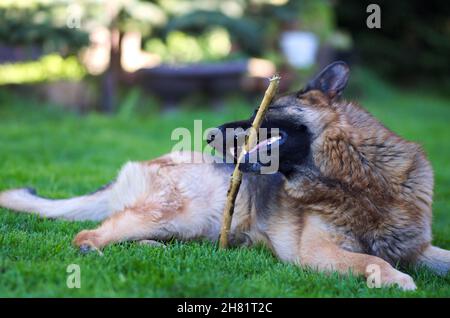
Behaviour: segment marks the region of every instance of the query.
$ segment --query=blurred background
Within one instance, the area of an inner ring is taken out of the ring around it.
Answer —
[[[365,22],[371,13],[366,8],[373,1],[306,0],[69,0],[0,0],[0,96],[18,95],[80,113],[93,111],[114,114],[120,112],[137,113],[174,111],[184,107],[218,110],[226,108],[230,98],[241,99],[253,105],[267,86],[267,78],[277,71],[282,77],[281,91],[298,89],[313,72],[337,59],[347,61],[362,76],[376,76],[386,83],[409,88],[421,87],[448,97],[450,85],[450,7],[447,1],[434,0],[422,1],[376,1],[381,10],[381,28],[370,29]],[[352,89],[353,96],[364,93],[364,89],[356,84]],[[39,109],[39,103],[30,106],[30,112]]]
[[[299,90],[312,74],[336,59],[348,62],[352,72],[344,97],[358,102],[399,135],[422,145],[434,167],[435,183],[433,210],[433,244],[450,249],[450,63],[450,1],[446,0],[313,0],[71,0],[0,0],[0,191],[31,185],[44,197],[63,198],[89,193],[114,179],[120,166],[127,161],[149,160],[171,151],[176,142],[170,139],[175,128],[184,127],[194,132],[193,151],[198,146],[194,120],[202,119],[202,129],[249,117],[259,104],[268,83],[267,77],[278,71],[282,77],[280,91]],[[367,289],[362,281],[316,276],[276,262],[272,255],[259,249],[219,255],[212,246],[175,244],[165,251],[130,245],[112,246],[106,258],[79,256],[76,250],[68,248],[68,243],[77,232],[94,224],[39,219],[34,215],[14,214],[0,208],[0,297],[25,296],[177,297],[281,297],[406,296],[392,289]],[[421,290],[411,296],[449,297],[449,280],[419,272],[415,275]],[[67,289],[65,267],[74,262],[82,264],[83,289]],[[368,7],[373,2],[380,7],[380,28],[368,28],[377,22]]]

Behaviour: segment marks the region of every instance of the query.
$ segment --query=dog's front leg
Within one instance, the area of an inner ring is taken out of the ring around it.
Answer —
[[[339,247],[332,239],[318,217],[310,216],[305,218],[299,249],[298,262],[300,265],[310,267],[322,271],[336,271],[344,274],[351,272],[357,275],[364,275],[366,278],[372,275],[375,279],[379,279],[380,285],[385,287],[397,285],[404,290],[415,290],[416,286],[412,278],[408,275],[397,270],[387,262],[380,258],[375,256],[365,254],[350,252]]]

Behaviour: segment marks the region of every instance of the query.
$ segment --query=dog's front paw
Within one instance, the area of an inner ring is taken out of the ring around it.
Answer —
[[[396,270],[395,271],[392,275],[390,275],[383,280],[383,284],[388,287],[391,286],[397,286],[401,289],[405,291],[412,291],[417,289],[417,287],[412,277],[406,274]]]
[[[237,247],[241,246],[246,247],[250,247],[253,243],[249,235],[243,232],[239,232],[241,233],[230,233],[228,237],[229,245],[233,247]]]
[[[93,247],[89,245],[85,244],[84,244],[80,246],[79,245],[79,250],[82,254],[86,254],[91,252],[94,251]]]

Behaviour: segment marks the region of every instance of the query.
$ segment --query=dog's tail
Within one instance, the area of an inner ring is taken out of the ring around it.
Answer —
[[[426,267],[440,275],[446,275],[450,270],[450,251],[435,246],[429,245],[422,253],[419,257],[418,261],[418,265],[421,265]]]
[[[0,193],[0,207],[11,209],[20,212],[24,212],[35,213],[41,216],[52,218],[59,218],[71,220],[92,220],[97,221],[105,218],[112,212],[109,206],[110,190],[110,186],[107,186],[91,194],[72,198],[55,200],[41,197],[37,195],[34,189],[30,188],[24,188],[8,190]]]

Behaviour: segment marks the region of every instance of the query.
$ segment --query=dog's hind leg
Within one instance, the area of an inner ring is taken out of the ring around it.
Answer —
[[[91,249],[100,249],[109,244],[118,242],[139,240],[152,239],[166,239],[170,237],[171,233],[164,229],[164,221],[160,216],[158,212],[154,213],[150,211],[146,213],[141,213],[132,209],[128,209],[115,214],[103,222],[98,228],[91,230],[84,230],[77,234],[73,243],[83,251]]]
[[[110,204],[117,212],[104,221],[97,229],[81,231],[75,238],[74,244],[85,249],[89,246],[93,248],[99,249],[111,243],[131,240],[154,239],[162,239],[171,234],[168,230],[164,230],[164,225],[181,216],[185,208],[184,203],[186,199],[178,190],[176,185],[171,180],[161,169],[159,164],[127,163],[120,172],[110,197]]]

